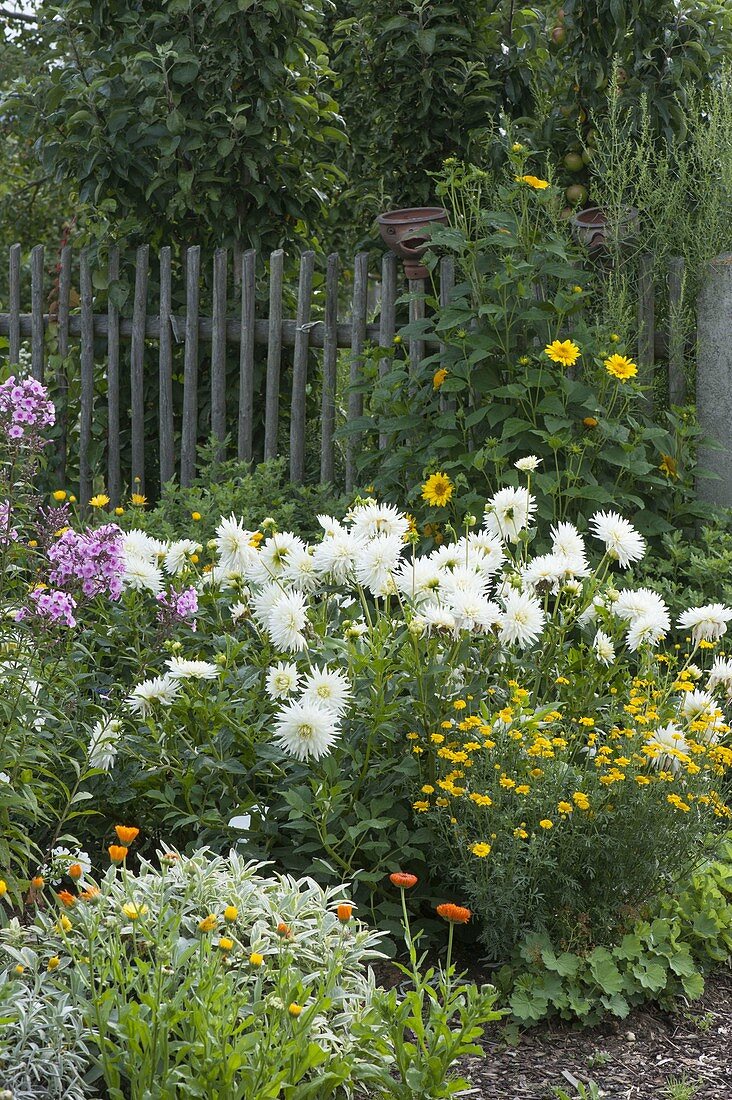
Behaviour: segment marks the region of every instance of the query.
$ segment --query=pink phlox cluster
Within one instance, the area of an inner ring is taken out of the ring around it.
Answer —
[[[11,508],[9,500],[0,501],[0,546],[7,545],[10,541],[18,540],[18,534],[17,529],[11,526]]]
[[[108,524],[95,529],[89,529],[80,533],[70,530],[65,531],[48,550],[48,557],[53,567],[49,574],[50,583],[66,589],[80,586],[84,595],[88,598],[103,594],[115,601],[121,596],[124,567],[124,552],[121,532],[117,524]]]
[[[8,441],[17,445],[25,444],[34,447],[42,447],[46,441],[43,437],[43,429],[55,424],[55,409],[53,403],[49,400],[46,388],[34,378],[17,379],[11,375],[6,382],[0,384],[0,425]]]
[[[158,614],[158,621],[166,625],[185,620],[192,619],[198,611],[198,593],[194,587],[189,587],[179,592],[173,589],[164,593],[160,593],[155,597],[160,606]],[[196,631],[196,624],[195,620],[189,624],[192,630]]]
[[[32,606],[23,608],[15,614],[16,621],[21,621],[32,613],[55,624],[62,623],[72,629],[76,624],[76,619],[73,613],[77,606],[76,601],[67,593],[60,590],[48,589],[35,589],[30,594]]]

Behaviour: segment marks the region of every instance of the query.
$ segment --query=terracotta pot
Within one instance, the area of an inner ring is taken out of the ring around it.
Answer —
[[[623,210],[618,225],[610,229],[606,212],[598,207],[589,207],[572,216],[571,221],[574,234],[587,248],[591,255],[606,252],[607,242],[611,232],[615,234],[621,245],[628,243],[637,235],[639,228],[639,214],[637,209],[629,207]]]
[[[433,207],[424,208],[408,208],[382,213],[377,218],[380,233],[383,240],[404,262],[405,273],[409,279],[425,279],[429,273],[427,268],[419,261],[430,244],[425,231],[432,224],[446,225],[448,221],[447,211],[443,208]]]

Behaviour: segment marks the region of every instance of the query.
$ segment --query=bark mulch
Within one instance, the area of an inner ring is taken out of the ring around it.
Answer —
[[[578,1094],[571,1082],[595,1080],[607,1100],[672,1100],[673,1093],[668,1090],[668,1081],[682,1079],[696,1087],[692,1100],[732,1100],[732,971],[720,970],[708,979],[704,996],[691,1004],[680,1003],[677,1011],[671,1014],[653,1005],[637,1009],[624,1021],[612,1020],[592,1029],[580,1029],[559,1023],[542,1025],[522,1032],[517,1046],[506,1046],[498,1032],[487,1033],[483,1043],[487,1057],[466,1059],[460,1069],[476,1090],[471,1096],[485,1100],[553,1100],[553,1086],[561,1086],[572,1099]]]

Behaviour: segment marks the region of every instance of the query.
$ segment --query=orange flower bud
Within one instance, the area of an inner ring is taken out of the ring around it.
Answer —
[[[76,903],[76,896],[65,890],[61,890],[57,896],[59,901],[66,907],[73,907]]]
[[[108,852],[111,860],[115,863],[122,863],[125,859],[128,853],[128,849],[126,846],[116,845],[109,845]]]
[[[389,875],[392,884],[402,889],[407,889],[411,888],[417,884],[418,878],[414,874],[405,872],[395,872]]]
[[[346,903],[344,903],[337,906],[337,915],[339,922],[346,924],[351,918],[353,910],[353,905]]]
[[[70,877],[75,880],[81,878],[83,871],[82,866],[78,863],[74,863],[69,866],[67,873]]]
[[[117,825],[115,827],[115,831],[119,840],[122,845],[129,845],[133,843],[139,834],[140,828]]]

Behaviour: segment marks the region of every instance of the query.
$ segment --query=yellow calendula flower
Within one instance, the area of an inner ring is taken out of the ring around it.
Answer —
[[[614,354],[604,361],[604,365],[608,373],[619,381],[624,382],[636,376],[638,372],[636,364],[626,357],[618,354]]]
[[[53,499],[58,502],[61,502],[65,500],[67,496],[67,492],[64,490],[57,490],[52,493]]]
[[[544,352],[548,357],[552,361],[560,364],[565,367],[570,367],[574,365],[581,354],[579,346],[569,339],[563,341],[555,340],[545,347]]]
[[[210,914],[199,921],[198,926],[199,930],[203,932],[210,932],[215,928],[217,921],[215,914]]]
[[[116,516],[120,516],[124,514],[124,508],[120,506],[119,506],[114,509],[114,513]]]
[[[543,819],[538,823],[542,829],[549,830],[553,828],[554,824],[550,819]]]
[[[418,800],[412,804],[412,808],[419,813],[423,813],[429,810],[430,806],[429,802],[422,800]]]
[[[92,497],[89,501],[89,506],[96,508],[100,508],[104,507],[110,503],[110,497],[103,493],[101,493]]]
[[[492,849],[490,844],[481,842],[472,845],[470,849],[473,855],[479,858],[484,858],[488,856]]]
[[[62,932],[66,932],[70,931],[72,927],[72,923],[67,916],[62,914],[59,919],[55,927],[57,931]]]
[[[59,967],[60,963],[60,958],[57,956],[53,956],[48,960],[47,967],[47,971],[53,971]]]
[[[249,545],[255,548],[258,548],[262,541],[264,537],[263,532],[259,531],[253,533],[249,541]]]
[[[256,952],[252,952],[249,957],[250,964],[254,967],[261,967],[264,962],[264,956],[260,953]]]
[[[529,834],[524,828],[517,827],[513,831],[513,836],[518,839],[527,839]]]
[[[299,1017],[303,1010],[299,1004],[292,1002],[288,1007],[288,1013],[293,1017]]]
[[[422,498],[430,505],[434,507],[442,507],[449,503],[453,495],[454,487],[448,475],[439,472],[430,476],[422,487]]]
[[[433,375],[433,390],[439,390],[448,376],[448,371],[444,368],[439,368]]]
[[[147,502],[147,498],[142,494],[136,492],[131,494],[130,502],[133,506],[140,507],[144,507]]]
[[[143,904],[139,904],[132,902],[127,902],[122,905],[122,910],[130,920],[134,921],[147,914],[149,910],[147,905]]]
[[[678,479],[679,475],[676,461],[671,455],[663,454],[658,468],[664,475],[670,479]]]
[[[232,949],[234,945],[234,941],[227,937],[219,937],[218,945],[219,949],[224,952],[228,952]]]
[[[565,815],[572,814],[574,807],[568,802],[564,801],[560,801],[557,808],[559,813]]]
[[[516,182],[522,182],[537,190],[543,190],[549,187],[549,182],[533,175],[524,175],[515,177]]]
[[[233,905],[228,905],[224,911],[224,918],[228,923],[232,923],[237,920],[238,916],[238,908]]]
[[[201,520],[201,515],[198,511],[193,511],[191,514],[191,519],[196,522]]]

